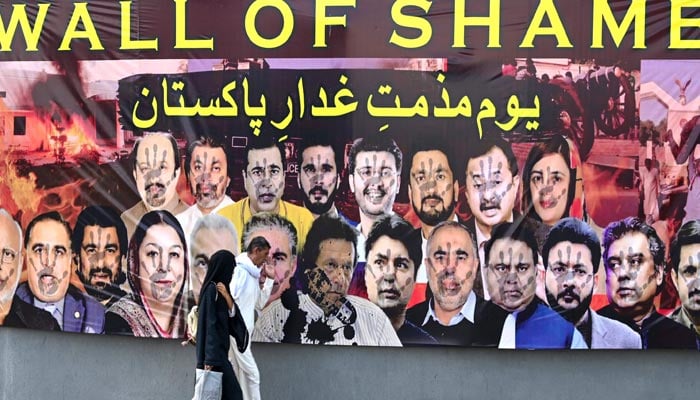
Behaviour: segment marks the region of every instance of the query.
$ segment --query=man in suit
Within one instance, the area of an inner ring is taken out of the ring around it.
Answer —
[[[681,303],[680,307],[672,313],[671,318],[675,321],[691,329],[699,339],[697,339],[700,348],[700,232],[700,220],[692,220],[683,225],[671,245],[670,255],[671,265],[671,277],[677,289]]]
[[[18,223],[14,221],[7,211],[0,207],[0,326],[5,326],[49,330],[60,330],[58,323],[48,312],[36,308],[17,297],[15,291],[20,279],[23,257],[21,245],[22,241],[22,232]]]
[[[622,220],[613,222],[606,227],[603,236],[603,260],[606,271],[607,296],[611,304],[598,311],[602,315],[623,322],[641,335],[643,348],[696,348],[696,338],[692,331],[680,324],[658,313],[654,305],[654,299],[662,290],[664,279],[664,259],[665,253],[664,244],[653,228],[637,218],[628,217]]]
[[[27,263],[28,281],[17,288],[17,296],[24,301],[48,312],[54,317],[63,331],[72,332],[94,333],[99,334],[104,333],[105,309],[99,302],[70,284],[72,254],[71,247],[71,228],[58,212],[49,212],[35,217],[27,226],[24,241],[24,248],[27,255]]]
[[[513,222],[517,225],[524,224],[536,235],[538,248],[543,241],[546,233],[543,226],[515,212],[514,207],[520,184],[517,160],[509,143],[496,133],[485,134],[481,140],[474,142],[467,157],[465,187],[465,194],[472,216],[464,223],[476,240],[479,259],[482,267],[481,272],[481,279],[475,283],[475,290],[479,293],[483,285],[483,295],[486,300],[490,299],[490,294],[485,284],[485,255],[484,248],[485,244],[491,237],[493,227],[504,222]]]
[[[588,346],[595,349],[606,348],[641,348],[641,337],[627,326],[617,321],[601,316],[590,308],[593,292],[598,280],[597,272],[600,264],[601,250],[600,242],[592,228],[583,221],[573,218],[564,218],[553,226],[546,239],[543,247],[542,256],[546,271],[545,284],[547,300],[550,306],[569,322],[573,323],[582,334]]]

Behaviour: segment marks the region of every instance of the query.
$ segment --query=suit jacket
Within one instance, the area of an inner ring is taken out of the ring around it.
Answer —
[[[3,326],[44,330],[49,330],[60,331],[60,327],[58,323],[51,314],[43,310],[37,308],[32,305],[25,302],[16,295],[14,295],[10,310],[4,321]]]
[[[105,310],[103,306],[92,297],[79,291],[75,286],[69,285],[66,295],[64,304],[63,317],[63,331],[68,332],[77,332],[102,334],[105,330]],[[26,282],[17,287],[16,295],[25,302],[33,306],[34,298]]]
[[[604,317],[598,314],[594,310],[589,310],[592,325],[591,346],[592,349],[642,349],[642,344],[640,335],[624,324],[609,318]]]
[[[654,310],[642,323],[641,327],[631,320],[618,313],[611,304],[597,311],[601,315],[622,322],[640,334],[642,341],[642,348],[647,349],[662,348],[667,349],[672,348],[697,349],[696,335],[686,327],[660,314]]]

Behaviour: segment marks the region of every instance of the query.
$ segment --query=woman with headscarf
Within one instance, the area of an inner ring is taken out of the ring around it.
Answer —
[[[185,331],[185,304],[184,285],[189,273],[188,253],[184,233],[178,221],[170,212],[164,210],[150,211],[141,218],[129,243],[127,258],[127,277],[132,293],[116,302],[107,310],[105,326],[107,333],[126,334],[144,337],[183,338]]]
[[[211,258],[200,292],[196,344],[197,368],[217,371],[223,373],[222,386],[222,399],[242,399],[243,395],[228,358],[230,342],[229,337],[232,330],[232,319],[241,314],[233,304],[229,288],[236,262],[235,257],[232,253],[226,250],[219,250]],[[236,340],[240,348],[240,340]],[[230,313],[234,313],[233,318]],[[245,334],[247,339],[247,330]]]

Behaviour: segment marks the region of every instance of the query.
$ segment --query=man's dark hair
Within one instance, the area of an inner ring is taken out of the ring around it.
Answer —
[[[82,244],[84,237],[85,228],[89,226],[98,226],[104,228],[116,227],[117,237],[119,247],[120,257],[126,256],[128,248],[128,242],[127,231],[118,211],[112,207],[108,206],[93,205],[85,208],[79,215],[72,234],[72,250],[74,255],[80,254]]]
[[[448,147],[449,140],[447,135],[444,134],[432,135],[425,135],[415,138],[411,141],[411,157],[407,168],[408,173],[405,177],[410,186],[410,170],[413,163],[413,159],[418,152],[437,151],[445,155],[448,163],[448,167],[452,173],[454,181],[457,176],[455,166],[458,164],[455,162],[456,158],[452,153]]]
[[[71,228],[69,224],[59,213],[55,211],[51,211],[37,216],[29,222],[25,230],[24,241],[24,248],[26,249],[29,243],[30,237],[33,229],[37,223],[44,221],[54,221],[60,223],[65,229],[67,233],[70,241],[72,236],[72,232]]]
[[[353,268],[356,264],[358,255],[357,252],[357,235],[354,229],[340,219],[326,215],[320,215],[313,223],[306,237],[301,258],[300,268],[297,268],[297,272],[296,276],[302,290],[308,290],[308,282],[306,278],[305,270],[312,269],[316,266],[316,261],[320,253],[320,245],[324,240],[333,239],[343,240],[352,243],[354,251]]]
[[[244,156],[244,171],[247,175],[247,170],[249,163],[248,157],[251,150],[261,150],[274,147],[279,151],[282,164],[282,170],[286,172],[286,162],[284,144],[280,142],[277,136],[264,133],[258,136],[253,136],[248,138]]]
[[[303,152],[307,149],[314,146],[329,147],[333,152],[337,173],[340,174],[344,167],[343,152],[336,149],[336,145],[333,139],[333,132],[323,132],[315,130],[304,133],[297,152],[297,160],[299,168],[301,169],[303,162]]]
[[[670,260],[672,269],[677,272],[680,265],[680,253],[683,246],[695,244],[700,244],[700,220],[691,220],[683,224],[670,246]]]
[[[356,139],[353,143],[349,152],[348,169],[348,174],[354,173],[357,163],[356,156],[361,152],[388,152],[393,155],[396,165],[397,172],[400,173],[402,169],[402,162],[403,156],[402,152],[397,145],[395,141],[388,136],[384,135],[372,135],[368,137]]]
[[[634,217],[627,217],[627,218],[611,223],[605,228],[603,235],[603,261],[607,271],[610,267],[608,261],[608,253],[612,243],[618,240],[627,234],[638,232],[645,235],[649,243],[650,250],[655,266],[661,273],[664,270],[665,246],[663,242],[659,237],[653,228],[638,218]],[[662,284],[657,287],[657,294],[660,293],[664,285],[662,280]]]
[[[502,137],[500,133],[494,132],[486,132],[481,139],[470,142],[470,146],[465,164],[465,170],[466,172],[466,167],[471,160],[483,156],[494,148],[500,149],[504,154],[507,160],[510,171],[513,176],[518,175],[518,167],[517,160],[510,144]]]
[[[224,152],[227,164],[227,169],[226,173],[229,178],[233,176],[233,163],[229,159],[228,148],[225,142],[216,139],[210,136],[202,136],[202,137],[190,143],[187,149],[184,167],[185,169],[186,177],[189,178],[191,170],[190,166],[192,159],[192,154],[197,147],[201,147],[220,148]]]
[[[401,242],[408,252],[408,255],[414,265],[414,280],[417,275],[418,270],[422,260],[422,240],[419,232],[402,218],[395,214],[382,216],[374,222],[366,240],[365,249],[365,257],[367,258],[371,249],[377,240],[384,236],[397,241]]]
[[[509,239],[525,243],[532,253],[532,258],[534,263],[537,263],[538,259],[538,250],[537,243],[534,232],[523,223],[501,223],[492,229],[491,238],[486,242],[484,250],[486,268],[490,263],[490,252],[493,245],[497,240],[504,239]]]
[[[569,241],[573,244],[581,244],[586,246],[590,250],[594,274],[598,272],[601,255],[601,247],[600,242],[596,234],[590,226],[581,220],[569,217],[562,219],[554,225],[548,234],[543,245],[542,252],[543,263],[545,268],[548,268],[548,258],[550,251],[557,243]]]
[[[147,137],[153,135],[160,135],[164,136],[169,139],[173,150],[174,161],[175,171],[179,170],[180,166],[180,154],[177,142],[173,136],[169,133],[157,132],[152,133],[148,133],[141,137],[136,140],[130,156],[132,165],[132,170],[135,171],[137,167],[137,159],[138,149],[142,141]]]
[[[269,243],[264,237],[260,236],[255,236],[257,237],[252,238],[246,249],[247,254],[248,253],[252,253],[255,249],[263,249],[261,250],[270,249],[270,246],[271,247]]]

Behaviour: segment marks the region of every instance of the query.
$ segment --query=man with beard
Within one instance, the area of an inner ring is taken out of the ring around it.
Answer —
[[[58,323],[48,312],[38,309],[22,300],[14,294],[20,279],[23,257],[21,246],[22,242],[22,232],[19,225],[6,210],[0,208],[0,326],[18,327],[47,330],[60,330]]]
[[[278,214],[290,221],[296,228],[300,245],[302,245],[314,219],[313,215],[306,209],[282,200],[285,184],[285,167],[284,148],[277,138],[271,135],[262,135],[249,137],[245,152],[245,160],[243,176],[246,191],[248,196],[227,207],[222,208],[218,213],[230,220],[238,232],[243,232],[245,224],[256,214],[262,212],[270,212]]]
[[[126,275],[122,269],[122,264],[125,258],[128,244],[126,229],[117,211],[110,207],[104,206],[88,206],[79,215],[72,236],[72,250],[77,266],[77,273],[87,292],[107,308],[127,294],[119,286],[126,282]]]
[[[411,345],[424,345],[437,344],[436,340],[426,332],[406,319],[406,309],[413,290],[417,270],[416,266],[421,262],[422,253],[418,236],[414,234],[414,228],[400,217],[396,215],[386,215],[376,221],[367,239],[367,261],[364,278],[369,300],[381,308],[390,320],[399,338],[404,346]]]
[[[297,177],[299,187],[303,195],[304,206],[313,214],[314,218],[324,214],[341,218],[349,224],[355,225],[340,213],[335,204],[335,199],[340,183],[340,177],[343,165],[342,153],[336,152],[332,144],[331,136],[327,133],[310,132],[305,134],[300,144],[298,155],[298,163],[300,171]]]
[[[266,302],[261,303],[258,311],[261,311],[264,306],[279,298],[282,293],[290,286],[290,278],[294,275],[297,265],[297,235],[295,227],[286,219],[278,214],[268,213],[259,213],[252,217],[245,227],[242,238],[242,247],[247,248],[253,238],[259,236],[265,238],[270,245],[270,253],[265,267],[270,269],[270,277],[263,282],[263,297],[268,298]]]
[[[186,237],[189,239],[195,224],[205,215],[217,212],[223,208],[234,203],[232,199],[226,194],[230,181],[229,164],[225,144],[217,142],[211,137],[205,136],[191,143],[188,147],[185,162],[185,170],[191,193],[195,197],[196,203],[183,212],[176,216],[182,227]]]
[[[509,314],[505,319],[498,348],[533,349],[583,349],[588,348],[581,334],[573,325],[544,304],[535,296],[538,252],[533,232],[524,226],[510,223],[502,223],[493,228],[492,235],[485,245],[486,262],[485,266],[488,289],[491,294],[491,302]]]
[[[394,202],[399,190],[403,155],[401,151],[393,140],[385,135],[374,135],[369,137],[355,140],[349,152],[348,160],[350,190],[353,192],[359,208],[360,220],[356,227],[358,234],[357,246],[359,262],[365,262],[365,240],[376,220],[383,215],[392,214]]]
[[[504,313],[491,313],[486,310],[484,300],[476,295],[472,289],[478,269],[478,261],[474,241],[469,231],[462,224],[452,221],[445,221],[434,227],[428,238],[427,251],[424,260],[427,268],[429,284],[433,296],[407,310],[406,317],[411,323],[421,328],[436,339],[440,345],[495,347],[498,343]],[[492,323],[490,319],[498,320],[501,315],[500,322]]]
[[[590,226],[577,218],[564,218],[553,226],[544,243],[542,256],[546,271],[545,282],[546,295],[549,305],[569,322],[573,323],[582,334],[590,349],[606,349],[641,348],[641,339],[638,334],[622,323],[599,315],[590,308],[593,292],[598,280],[597,272],[600,263],[601,247],[597,236]]]
[[[282,294],[280,298],[266,307],[257,322],[253,337],[253,341],[335,345],[388,346],[402,346],[389,320],[382,310],[368,300],[347,294],[350,282],[356,262],[356,235],[354,229],[337,218],[323,215],[314,221],[303,250],[299,269],[294,278],[296,282]]]
[[[609,305],[598,311],[599,314],[624,323],[641,335],[643,348],[696,348],[696,336],[686,327],[658,313],[654,305],[654,297],[661,292],[664,279],[664,244],[653,228],[637,218],[628,217],[622,220],[613,222],[606,227],[603,236],[603,260],[606,271],[606,282]]]
[[[490,238],[493,227],[504,222],[513,222],[517,225],[525,224],[536,236],[539,249],[547,231],[546,226],[519,214],[513,211],[520,184],[517,160],[509,143],[496,133],[487,133],[479,140],[473,142],[467,158],[465,188],[465,194],[472,216],[464,224],[476,239],[479,258],[482,266],[486,266],[484,248],[485,244]],[[475,283],[475,290],[479,293],[483,290],[484,299],[490,299],[490,294],[485,283],[485,268],[481,268],[481,280]]]
[[[135,205],[120,215],[127,229],[127,236],[131,237],[134,232],[139,221],[147,212],[155,210],[166,210],[175,215],[183,212],[187,209],[187,205],[181,201],[177,193],[176,188],[180,173],[180,155],[177,143],[173,137],[166,133],[150,133],[137,140],[131,153],[132,171],[141,200]]]
[[[683,225],[671,245],[670,257],[672,270],[672,279],[677,289],[681,303],[680,307],[673,312],[671,319],[689,328],[700,338],[700,276],[697,272],[700,268],[700,221],[692,220]],[[695,339],[698,343],[700,350],[700,339]]]
[[[67,222],[55,211],[36,216],[27,226],[24,241],[24,249],[27,255],[28,281],[20,285],[17,289],[16,295],[22,300],[49,313],[55,318],[62,330],[67,332],[104,333],[105,309],[101,304],[69,283],[70,279],[72,259],[71,242],[71,229]]]
[[[430,234],[434,226],[444,221],[456,221],[455,208],[459,191],[459,185],[453,174],[454,169],[447,151],[439,146],[440,140],[431,135],[425,138],[418,139],[413,154],[410,169],[408,192],[413,211],[420,220],[419,233],[422,239],[421,243],[423,254],[427,254],[427,238]],[[425,263],[421,262],[417,271],[415,286],[409,306],[425,300],[425,293],[428,281]]]

